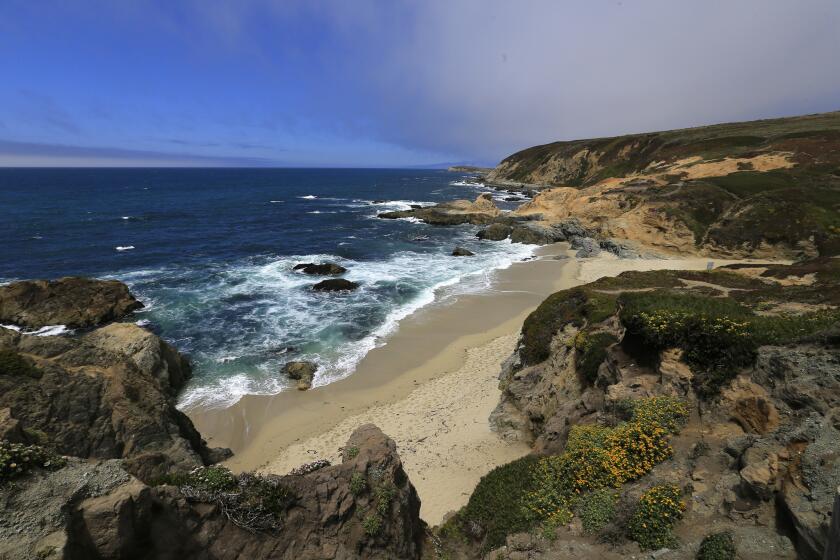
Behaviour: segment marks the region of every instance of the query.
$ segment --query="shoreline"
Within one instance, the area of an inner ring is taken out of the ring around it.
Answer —
[[[372,421],[395,440],[406,469],[421,496],[421,517],[432,525],[439,523],[447,512],[463,507],[479,479],[493,468],[530,452],[528,444],[503,440],[490,430],[488,415],[499,402],[498,376],[502,362],[513,352],[524,318],[551,293],[629,270],[678,269],[706,269],[707,258],[650,259],[621,259],[605,256],[588,259],[567,258],[572,253],[564,242],[538,249],[535,260],[520,262],[496,272],[491,288],[485,292],[461,295],[449,304],[431,304],[403,320],[385,344],[371,351],[348,378],[303,392],[288,391],[272,396],[247,396],[228,409],[187,412],[211,445],[230,446],[236,454],[224,464],[235,471],[255,470],[283,475],[298,465],[318,459],[339,460],[339,451],[353,427]],[[717,260],[715,265],[745,261]]]

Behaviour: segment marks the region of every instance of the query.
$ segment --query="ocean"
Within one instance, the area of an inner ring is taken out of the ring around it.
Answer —
[[[482,242],[475,238],[477,226],[435,227],[408,219],[386,220],[375,218],[378,212],[475,196],[490,190],[469,176],[438,170],[291,169],[0,169],[0,283],[23,279],[79,275],[123,280],[147,307],[131,318],[165,338],[191,358],[195,374],[179,400],[182,409],[230,406],[245,394],[274,394],[294,386],[280,372],[288,360],[313,360],[320,365],[313,385],[323,385],[350,375],[360,360],[397,328],[399,321],[420,308],[464,293],[487,289],[495,271],[532,255],[533,247],[505,242]],[[314,293],[310,287],[321,279],[292,271],[295,264],[329,260],[348,268],[344,277],[362,284],[355,293]],[[475,257],[451,257],[455,245],[474,251]],[[503,201],[505,193],[493,193],[500,207],[509,209],[517,203]],[[46,333],[61,333],[58,325]]]

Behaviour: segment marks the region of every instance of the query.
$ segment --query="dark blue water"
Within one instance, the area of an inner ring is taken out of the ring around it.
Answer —
[[[494,271],[530,254],[528,247],[475,240],[476,227],[441,228],[404,220],[377,220],[377,212],[460,198],[474,198],[484,190],[480,185],[465,185],[463,176],[441,171],[393,170],[200,169],[0,169],[0,281],[78,275],[117,278],[126,282],[148,307],[138,317],[191,356],[197,373],[181,400],[184,406],[217,406],[233,403],[240,395],[273,393],[289,386],[278,370],[288,359],[313,359],[321,365],[315,384],[323,384],[347,375],[370,349],[383,342],[404,316],[442,296],[441,286],[451,286],[446,293],[483,289]],[[310,286],[319,280],[290,270],[296,263],[331,259],[350,269],[346,277],[363,285],[351,294],[315,294]],[[456,244],[477,252],[475,258],[455,258],[448,255]]]

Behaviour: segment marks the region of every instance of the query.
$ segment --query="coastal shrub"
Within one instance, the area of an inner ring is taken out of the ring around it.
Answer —
[[[495,468],[481,479],[466,505],[458,514],[459,522],[465,533],[477,536],[474,527],[483,535],[486,549],[496,548],[504,544],[506,535],[528,530],[532,525],[532,517],[525,508],[525,501],[533,486],[533,470],[540,458],[529,455]]]
[[[376,510],[379,515],[384,516],[389,512],[392,501],[396,494],[396,488],[391,484],[381,484],[375,488],[373,493],[376,506]]]
[[[270,475],[264,476],[251,473],[234,474],[224,467],[213,466],[197,468],[187,473],[171,473],[156,481],[157,484],[169,484],[178,486],[182,494],[189,500],[199,502],[216,504],[226,517],[235,524],[250,531],[279,531],[282,527],[282,519],[285,512],[295,501],[296,497],[290,489],[284,485],[280,477]]]
[[[354,472],[351,476],[349,487],[351,493],[355,496],[359,496],[366,490],[367,486],[367,482],[364,475],[359,472]]]
[[[1,440],[0,445],[0,484],[23,475],[36,468],[41,468],[51,470],[56,470],[66,465],[66,459],[38,445],[27,445]]]
[[[359,453],[359,448],[355,446],[353,446],[347,449],[347,456],[349,459],[353,459],[357,457]]]
[[[656,465],[672,456],[673,451],[668,441],[668,434],[678,432],[681,425],[677,419],[685,416],[685,405],[675,400],[656,398],[642,400],[631,406],[635,413],[630,421],[611,428],[597,425],[577,425],[570,430],[564,452],[560,455],[544,457],[535,465],[533,473],[533,487],[524,503],[528,514],[535,521],[552,526],[568,523],[583,494],[609,488],[616,488],[626,482],[637,479],[651,471]],[[664,427],[662,423],[672,426],[673,430]]]
[[[734,560],[736,557],[736,549],[732,533],[728,531],[724,531],[707,535],[702,541],[696,556],[697,560]]]
[[[41,372],[17,352],[10,349],[0,349],[0,375],[18,376],[39,377]]]
[[[688,408],[682,399],[671,396],[658,396],[630,401],[630,409],[633,421],[645,424],[657,424],[666,430],[674,434],[678,433],[685,424],[688,417]]]
[[[572,289],[555,293],[542,302],[524,321],[522,331],[522,344],[520,350],[520,355],[525,365],[532,365],[543,361],[548,358],[551,340],[559,330],[569,324],[580,327],[583,323],[585,307],[588,299],[586,293],[580,289]]]
[[[589,533],[598,533],[612,521],[616,513],[616,507],[619,496],[617,492],[612,489],[604,488],[593,492],[584,497],[581,501],[576,512],[582,523],[584,530]]]
[[[628,525],[629,536],[639,544],[643,550],[657,550],[661,548],[674,546],[676,540],[672,532],[673,527],[682,516],[686,506],[681,499],[681,490],[673,485],[662,485],[653,487],[641,496],[635,512],[631,518]]]
[[[371,537],[375,536],[381,531],[382,525],[382,520],[380,516],[372,513],[365,516],[362,521],[362,526],[366,534]]]
[[[840,312],[833,310],[798,315],[758,316],[731,298],[715,298],[657,291],[641,293],[624,293],[620,298],[622,306],[620,317],[627,330],[623,345],[642,359],[638,352],[644,351],[649,358],[665,348],[676,347],[683,349],[683,359],[695,372],[695,389],[701,397],[711,397],[718,393],[722,385],[734,377],[739,369],[753,364],[758,346],[766,344],[784,344],[830,328],[840,320]]]
[[[599,332],[592,334],[586,334],[576,341],[576,348],[579,352],[579,356],[577,362],[577,370],[586,381],[593,384],[597,378],[598,370],[601,364],[606,358],[608,347],[619,341],[614,335],[604,332]]]

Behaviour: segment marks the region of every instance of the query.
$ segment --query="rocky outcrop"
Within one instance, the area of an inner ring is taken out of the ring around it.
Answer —
[[[133,324],[112,324],[77,338],[31,336],[0,328],[0,351],[27,365],[26,375],[7,369],[0,370],[0,409],[8,409],[10,417],[17,421],[25,433],[35,433],[58,452],[76,457],[105,459],[123,458],[128,470],[144,480],[159,477],[174,468],[187,469],[212,463],[228,456],[229,450],[209,450],[187,416],[175,408],[174,395],[189,375],[189,367],[185,359],[174,349],[156,336]]]
[[[83,328],[96,326],[121,318],[143,306],[129,291],[126,285],[115,280],[102,280],[74,277],[69,277],[51,281],[41,280],[22,281],[0,286],[0,324],[10,324],[27,328],[39,328],[51,325],[65,325],[71,328]]]
[[[289,378],[297,381],[297,390],[307,390],[311,388],[314,377],[318,367],[314,362],[302,361],[293,361],[285,364],[282,370]]]
[[[312,289],[317,292],[353,291],[357,289],[361,284],[344,279],[327,279],[329,280],[324,280],[314,285]]]
[[[421,207],[404,210],[380,213],[377,217],[387,219],[414,218],[432,225],[447,225],[472,224],[481,225],[491,223],[496,217],[500,216],[501,212],[494,202],[490,194],[485,193],[478,196],[474,202],[463,200],[442,203],[429,207]]]
[[[502,223],[493,223],[486,228],[479,231],[476,235],[479,239],[493,241],[498,241],[503,240],[509,237],[512,231],[512,227],[510,225]]]
[[[293,270],[300,271],[305,274],[312,275],[339,275],[345,273],[347,269],[335,263],[329,262],[323,263],[301,263],[294,266]]]
[[[17,482],[15,488],[0,487],[0,556],[9,560],[115,558],[162,558],[234,560],[257,558],[268,560],[363,559],[416,559],[421,556],[425,526],[419,518],[420,502],[402,467],[394,442],[373,425],[359,427],[346,443],[343,463],[300,475],[264,477],[262,487],[284,497],[282,508],[273,503],[274,529],[251,531],[238,525],[210,495],[177,486],[149,486],[125,473],[115,460],[91,464],[72,459],[66,467],[53,472],[37,472]],[[257,508],[272,496],[256,494],[243,507]]]
[[[455,247],[450,255],[454,256],[463,257],[474,256],[474,253],[462,247]]]

